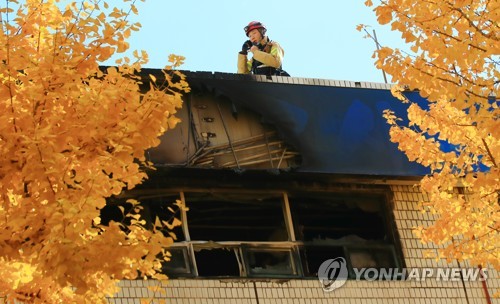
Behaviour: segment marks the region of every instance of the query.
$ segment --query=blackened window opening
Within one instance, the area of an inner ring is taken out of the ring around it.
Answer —
[[[308,242],[351,242],[382,241],[387,239],[387,234],[383,211],[383,203],[380,198],[372,196],[361,196],[331,193],[331,194],[318,196],[306,195],[289,195],[292,216],[294,224],[295,234],[297,240]]]
[[[324,261],[335,258],[339,257],[346,258],[343,247],[333,246],[304,246],[300,248],[300,256],[302,263],[302,267],[304,276],[309,277],[317,277],[317,273],[320,266]]]
[[[163,196],[159,198],[144,200],[143,205],[144,203],[145,209],[144,216],[149,225],[153,225],[157,219],[163,224],[162,233],[166,236],[174,237],[175,241],[185,241],[185,236],[181,226],[176,226],[172,229],[168,229],[166,224],[162,223],[167,221],[170,225],[174,217],[181,220],[181,212],[180,207],[176,205],[176,201],[179,200],[179,195],[172,195],[170,196]]]
[[[286,241],[288,238],[282,208],[282,197],[280,196],[219,193],[185,193],[186,203],[189,210],[187,214],[189,227],[189,232],[192,240],[221,241]]]
[[[176,201],[180,199],[178,194],[172,194],[154,198],[142,199],[136,204],[124,201],[120,201],[109,203],[100,210],[101,222],[104,225],[109,225],[110,221],[120,223],[123,230],[127,231],[128,227],[131,223],[131,217],[126,215],[135,214],[140,214],[140,219],[145,221],[144,225],[146,229],[152,229],[155,223],[167,222],[171,224],[174,217],[180,220],[181,218],[181,209],[176,205]],[[185,241],[185,236],[181,226],[176,226],[172,229],[168,229],[166,224],[163,223],[162,228],[159,228],[165,237],[171,237],[176,241]]]
[[[124,231],[129,231],[127,227],[131,225],[131,218],[126,216],[129,214],[133,214],[140,213],[140,207],[138,208],[132,204],[127,202],[114,202],[104,206],[100,211],[101,224],[105,226],[109,226],[111,222],[115,222],[120,224],[120,228]]]
[[[238,252],[238,248],[212,248],[208,249],[195,249],[195,257],[198,268],[198,274],[202,277],[238,277],[241,275],[240,268],[237,257]]]
[[[258,276],[262,276],[285,275],[292,276],[297,273],[295,269],[294,260],[292,256],[292,250],[288,249],[262,249],[257,246],[253,248],[246,248],[245,252],[248,263],[248,270],[251,275]]]
[[[346,260],[350,277],[353,278],[354,268],[370,268],[387,269],[402,267],[401,252],[396,249],[393,228],[384,195],[353,192],[293,193],[283,193],[184,192],[187,218],[184,224],[175,228],[176,242],[170,249],[173,261],[162,263],[163,272],[173,277],[241,277],[280,278],[317,277],[317,272],[322,262],[340,257]],[[146,220],[146,227],[151,228],[157,220],[170,221],[174,216],[180,219],[183,213],[175,203],[182,196],[178,193],[152,199],[142,199],[140,211],[141,217]],[[124,230],[130,218],[123,217],[123,209],[126,213],[137,206],[127,203],[107,205],[102,211],[102,223],[107,224],[111,220],[123,223]],[[167,238],[172,232],[165,229],[164,234]],[[189,232],[190,239],[185,239]]]

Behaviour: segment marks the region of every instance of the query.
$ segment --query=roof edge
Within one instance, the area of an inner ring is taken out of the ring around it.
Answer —
[[[187,77],[193,79],[216,79],[227,80],[250,81],[296,85],[303,85],[322,86],[337,87],[358,88],[371,89],[390,90],[393,84],[384,83],[342,80],[336,80],[315,78],[295,77],[258,75],[248,74],[227,73],[219,72],[200,71],[178,70]],[[161,69],[142,68],[141,73],[150,74],[160,73]]]

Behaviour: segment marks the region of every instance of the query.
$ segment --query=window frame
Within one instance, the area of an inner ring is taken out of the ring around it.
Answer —
[[[302,277],[302,272],[301,265],[297,263],[301,260],[300,259],[297,251],[297,247],[292,245],[288,246],[272,244],[258,245],[251,243],[242,243],[241,250],[245,267],[247,276],[253,278],[298,278]],[[288,252],[290,259],[290,264],[292,273],[288,274],[270,273],[263,273],[259,274],[251,271],[252,267],[250,265],[250,259],[249,255],[251,251],[256,252]]]
[[[177,250],[182,250],[185,260],[186,272],[172,274],[168,275],[176,278],[188,277],[201,278],[227,278],[282,279],[286,278],[295,279],[308,279],[315,278],[304,273],[304,261],[300,251],[307,246],[323,246],[342,247],[349,270],[349,277],[352,278],[354,274],[349,252],[357,248],[378,247],[390,249],[395,267],[404,268],[404,259],[393,211],[392,191],[387,187],[361,187],[357,189],[353,187],[344,188],[338,189],[315,189],[311,192],[304,189],[297,191],[290,190],[286,191],[282,190],[256,189],[205,189],[201,188],[193,189],[186,188],[178,191],[172,190],[154,196],[153,198],[166,197],[178,193],[180,201],[188,208],[181,208],[180,216],[182,232],[184,237],[184,241],[175,241],[171,246]],[[243,241],[233,240],[212,242],[208,240],[193,241],[190,236],[189,227],[189,203],[186,199],[186,192],[198,193],[215,192],[221,193],[228,192],[251,196],[256,193],[280,196],[282,203],[281,207],[286,231],[288,236],[288,241]],[[371,197],[375,197],[380,200],[385,232],[387,233],[387,243],[359,244],[347,242],[343,243],[317,244],[296,239],[294,222],[289,194],[296,194],[315,195],[319,196],[340,194],[345,195],[367,195]],[[236,277],[232,276],[214,277],[203,276],[199,275],[195,251],[203,247],[212,247],[238,247],[238,261],[240,268],[240,276]],[[249,260],[249,251],[287,251],[290,255],[290,262],[293,274],[279,274],[265,273],[259,274],[251,271]],[[147,199],[152,199],[151,195]]]

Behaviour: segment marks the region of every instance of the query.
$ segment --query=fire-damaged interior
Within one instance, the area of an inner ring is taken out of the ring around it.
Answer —
[[[387,87],[379,88],[361,83],[327,83],[323,80],[277,77],[254,79],[252,75],[194,72],[186,71],[186,76],[192,91],[183,97],[184,103],[176,115],[181,119],[181,123],[163,135],[159,146],[148,151],[148,159],[158,165],[211,168],[258,169],[291,169],[303,172],[405,176],[421,176],[428,170],[416,163],[411,163],[389,138],[389,126],[383,117],[383,112],[389,109],[400,117],[404,117],[409,104],[404,104],[393,97]],[[408,99],[417,102],[426,102],[417,92],[405,92]],[[161,81],[162,74],[155,70],[144,70],[143,74],[154,74]]]
[[[343,256],[351,269],[367,267],[386,268],[402,267],[402,258],[395,232],[390,202],[391,196],[387,187],[332,182],[321,175],[286,173],[277,174],[257,171],[239,173],[234,171],[194,169],[176,169],[167,173],[155,172],[152,180],[130,194],[141,201],[144,209],[141,213],[148,223],[155,222],[156,218],[166,221],[175,213],[184,224],[175,229],[176,241],[170,249],[172,260],[164,264],[164,270],[170,277],[267,278],[299,278],[316,277],[319,266],[326,260]],[[125,197],[106,206],[104,217],[120,213],[115,211]],[[185,208],[181,211],[175,201],[180,200]]]

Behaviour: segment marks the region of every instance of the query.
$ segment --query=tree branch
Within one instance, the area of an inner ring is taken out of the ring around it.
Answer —
[[[447,1],[446,3],[450,8],[452,10],[457,12],[464,18],[468,21],[469,26],[473,28],[481,35],[486,38],[498,41],[500,40],[495,36],[496,32],[495,30],[491,30],[489,34],[484,33],[483,30],[478,27],[461,9],[455,7],[451,2]],[[493,21],[490,23],[495,24]]]
[[[488,154],[494,166],[494,167],[498,167],[498,166],[493,155],[492,156],[491,150],[490,150],[488,145],[484,139],[482,137],[482,142],[485,147]]]

